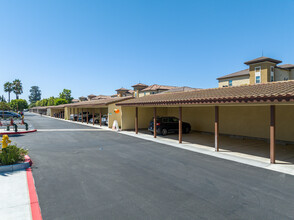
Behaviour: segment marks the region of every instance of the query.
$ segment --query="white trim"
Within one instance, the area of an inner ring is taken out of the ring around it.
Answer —
[[[261,70],[261,66],[256,66],[258,67],[255,67],[255,83],[257,84],[261,83]],[[259,76],[260,78],[259,83],[256,82],[256,77]],[[256,69],[258,69],[259,67],[260,71],[258,72],[257,73]],[[260,74],[257,74],[258,73]]]
[[[270,66],[270,82],[274,82],[275,81],[275,77],[274,66]],[[273,81],[272,79],[273,76]]]

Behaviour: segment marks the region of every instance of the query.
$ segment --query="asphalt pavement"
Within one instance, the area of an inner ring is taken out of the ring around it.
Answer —
[[[92,132],[89,127],[40,116],[27,112],[25,118],[37,129],[46,129],[46,131],[11,137],[12,141],[18,143],[18,146],[28,148],[30,157],[34,161],[33,172],[43,219],[161,219],[294,219],[294,176],[271,171],[188,151],[149,141],[113,132],[94,128]]]

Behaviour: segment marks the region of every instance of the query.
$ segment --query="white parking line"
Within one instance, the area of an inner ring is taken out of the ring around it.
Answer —
[[[68,131],[72,132],[79,131],[96,131],[94,132],[99,131],[105,131],[107,130],[97,129],[37,129],[38,132],[57,132]]]

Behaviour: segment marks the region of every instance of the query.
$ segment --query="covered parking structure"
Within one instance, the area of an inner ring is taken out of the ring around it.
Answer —
[[[178,125],[178,140],[180,144],[183,141],[182,126],[183,121],[190,123],[193,131],[209,133],[214,134],[213,143],[216,152],[222,147],[222,142],[220,142],[220,134],[229,136],[240,137],[247,139],[260,139],[269,141],[269,148],[270,162],[275,164],[275,158],[276,144],[277,140],[290,144],[290,148],[294,150],[294,113],[294,81],[279,82],[223,88],[207,89],[167,94],[158,94],[125,101],[117,104],[121,107],[122,113],[122,130],[130,130],[134,129],[137,134],[141,128],[146,131],[152,119],[155,125],[157,116],[175,116],[179,118]],[[158,132],[154,131],[154,137],[156,138]]]
[[[51,107],[49,106],[36,106],[38,107],[34,107],[29,110],[31,112],[32,112],[44,115],[50,115],[50,111],[47,110]]]
[[[97,100],[84,101],[82,102],[67,104],[61,106],[62,108],[58,108],[59,110],[59,114],[61,114],[61,118],[64,118],[65,120],[69,120],[71,119],[70,115],[76,115],[77,117],[73,117],[72,120],[78,121],[78,117],[80,115],[85,114],[86,118],[82,117],[81,118],[81,123],[88,123],[93,114],[97,119],[98,117],[99,121],[101,127],[101,119],[103,115],[107,115],[108,119],[108,127],[112,126],[114,120],[118,121],[118,126],[121,127],[121,118],[122,114],[121,112],[121,108],[114,104],[128,99],[130,99],[133,97],[117,97],[115,98],[109,98]],[[93,125],[95,123],[94,119],[93,121]]]
[[[61,105],[53,106],[50,106],[48,107],[49,111],[49,115],[52,117],[61,118],[59,119],[63,119],[65,118],[65,114],[64,107],[65,109],[65,104]]]

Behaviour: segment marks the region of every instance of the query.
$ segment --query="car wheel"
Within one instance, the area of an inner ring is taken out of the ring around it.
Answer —
[[[167,135],[168,131],[166,128],[164,128],[161,130],[161,134],[164,136]]]
[[[191,128],[187,127],[185,129],[185,134],[186,134],[190,133],[190,129]]]

